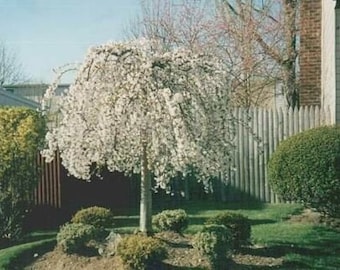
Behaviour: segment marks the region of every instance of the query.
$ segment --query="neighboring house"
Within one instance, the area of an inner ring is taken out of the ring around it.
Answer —
[[[29,102],[36,104],[36,108],[41,107],[41,102],[46,91],[49,85],[45,84],[20,84],[16,85],[7,85],[3,86],[6,91],[11,94],[16,96]],[[59,121],[58,114],[54,113],[55,111],[56,105],[62,94],[69,88],[69,84],[59,84],[55,92],[55,98],[54,96],[49,104],[48,102],[48,106],[50,106],[50,113],[48,119],[48,125],[52,126]]]
[[[333,123],[340,123],[340,0],[302,0],[301,15],[300,64],[300,106],[311,105],[317,105],[330,110]]]
[[[32,100],[26,98],[22,96],[14,94],[13,92],[7,89],[0,87],[0,106],[17,106],[28,107],[34,109],[35,109],[39,108],[40,104]]]
[[[7,90],[16,95],[21,96],[34,101],[38,103],[40,103],[44,95],[46,90],[49,86],[50,85],[44,84],[20,84],[16,85],[4,85],[3,87]],[[69,84],[60,84],[56,90],[56,95],[59,96],[69,87]]]

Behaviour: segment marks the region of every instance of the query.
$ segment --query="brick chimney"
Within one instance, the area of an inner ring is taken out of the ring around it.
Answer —
[[[322,0],[301,0],[300,21],[301,25],[300,52],[300,56],[299,60],[300,66],[300,79],[299,83],[300,89],[300,106],[309,105],[321,105],[321,57],[322,59],[321,50],[321,36],[322,28],[321,24],[322,16]]]

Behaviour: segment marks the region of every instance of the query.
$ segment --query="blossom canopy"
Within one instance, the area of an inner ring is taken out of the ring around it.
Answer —
[[[233,119],[229,96],[228,80],[223,63],[212,56],[201,54],[195,54],[189,51],[180,49],[165,53],[160,53],[152,49],[152,42],[141,40],[122,43],[110,43],[90,49],[86,58],[79,70],[76,79],[58,105],[61,119],[57,125],[47,133],[48,146],[42,153],[47,157],[53,158],[55,150],[59,149],[64,165],[73,176],[88,180],[93,172],[105,166],[111,171],[123,171],[129,173],[140,173],[142,149],[146,151],[148,170],[152,172],[159,186],[165,187],[170,179],[179,172],[185,173],[194,168],[199,179],[205,181],[210,176],[216,176],[228,166],[230,153],[233,148]],[[53,86],[46,92],[46,100],[53,92]]]

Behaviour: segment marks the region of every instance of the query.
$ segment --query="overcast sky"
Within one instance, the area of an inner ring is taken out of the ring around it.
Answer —
[[[124,30],[131,19],[138,14],[140,8],[139,0],[0,0],[0,40],[6,43],[8,47],[15,51],[27,74],[36,82],[44,82],[49,83],[53,77],[53,73],[52,69],[68,63],[79,62],[83,59],[88,48],[93,45],[104,43],[108,41],[117,41],[125,39]],[[66,81],[71,78],[65,78]]]

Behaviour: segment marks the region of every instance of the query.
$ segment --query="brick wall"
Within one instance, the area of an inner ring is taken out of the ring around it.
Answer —
[[[321,105],[321,36],[322,0],[301,0],[301,33],[300,56],[300,106],[309,105]]]

